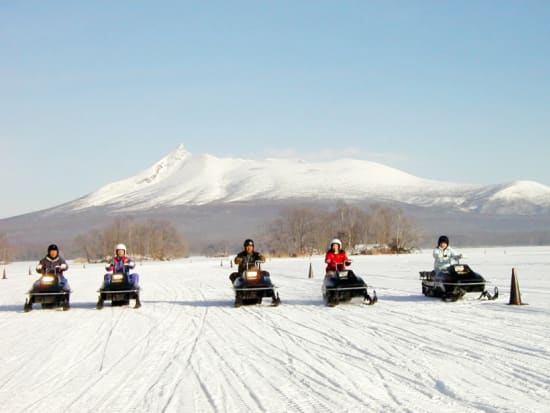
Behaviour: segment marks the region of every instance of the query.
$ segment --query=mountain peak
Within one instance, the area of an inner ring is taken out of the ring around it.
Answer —
[[[516,199],[541,198],[546,198],[550,197],[550,189],[549,187],[534,181],[518,180],[519,181],[514,181],[506,185],[504,185],[502,189],[493,195],[492,199]]]
[[[185,148],[184,144],[182,143],[180,143],[176,148],[169,156],[176,159],[183,159],[186,155],[190,154]]]
[[[142,174],[136,184],[140,184],[144,183],[149,184],[164,178],[170,175],[181,166],[184,161],[192,155],[185,148],[183,144],[179,144],[176,149],[163,158]]]

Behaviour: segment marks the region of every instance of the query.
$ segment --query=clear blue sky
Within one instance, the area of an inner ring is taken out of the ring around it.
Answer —
[[[421,177],[459,182],[490,184],[528,178],[550,186],[550,1],[465,0],[457,1],[235,1],[107,1],[5,0],[0,3],[0,167],[1,171],[0,218],[53,206],[84,195],[110,182],[138,173],[183,143],[190,152],[249,158],[268,157],[297,157],[309,159],[352,157],[381,162]]]

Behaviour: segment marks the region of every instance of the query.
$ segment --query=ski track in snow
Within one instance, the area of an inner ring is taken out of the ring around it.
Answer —
[[[322,257],[312,257],[314,279],[308,279],[309,258],[271,259],[264,265],[278,286],[282,302],[278,308],[269,305],[233,307],[233,294],[228,279],[229,259],[197,257],[169,262],[146,262],[138,266],[142,281],[142,307],[136,310],[129,306],[96,310],[97,288],[102,279],[102,265],[72,265],[68,274],[73,290],[71,311],[33,309],[29,314],[22,311],[25,294],[36,276],[28,276],[29,262],[6,265],[7,280],[0,280],[0,323],[2,342],[0,382],[0,404],[5,412],[55,411],[170,412],[344,412],[367,411],[402,412],[550,412],[550,323],[550,248],[465,249],[468,263],[501,290],[498,301],[482,301],[472,294],[453,304],[422,296],[417,272],[432,267],[429,251],[411,255],[354,257],[353,269],[367,280],[370,293],[375,288],[380,302],[370,307],[355,301],[328,309],[321,299]],[[524,306],[508,306],[511,268],[517,268]]]

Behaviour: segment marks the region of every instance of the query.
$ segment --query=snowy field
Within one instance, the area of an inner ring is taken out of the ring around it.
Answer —
[[[25,295],[36,275],[28,276],[29,261],[4,266],[8,279],[0,279],[0,411],[5,412],[355,412],[550,412],[550,247],[520,248],[463,249],[470,266],[501,289],[498,301],[478,301],[475,294],[453,304],[422,296],[417,271],[431,269],[432,261],[430,250],[415,255],[354,257],[352,268],[376,290],[380,301],[372,307],[355,302],[331,308],[323,306],[321,292],[323,257],[312,257],[314,279],[308,279],[309,259],[272,259],[264,265],[279,288],[282,305],[233,308],[233,295],[228,279],[229,259],[188,258],[172,262],[144,263],[136,268],[141,275],[143,306],[138,310],[128,307],[94,309],[104,266],[73,264],[67,274],[73,290],[71,311],[36,309],[29,313],[22,312]],[[508,306],[511,269],[516,267],[524,306]]]

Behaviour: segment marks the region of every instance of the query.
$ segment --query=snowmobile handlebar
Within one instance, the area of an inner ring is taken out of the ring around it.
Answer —
[[[57,265],[53,267],[47,267],[40,264],[37,268],[37,272],[41,273],[42,274],[53,273],[57,273],[63,271],[67,268],[66,265],[60,264],[62,265]]]
[[[328,264],[342,265],[349,266],[352,264],[352,260],[346,260],[342,262],[337,262],[333,260],[328,259],[328,260],[324,261]]]
[[[265,261],[257,260],[253,262],[248,262],[244,263],[245,269],[246,270],[252,269],[256,269],[261,270],[261,263],[263,263]],[[242,264],[242,261],[241,262]]]

